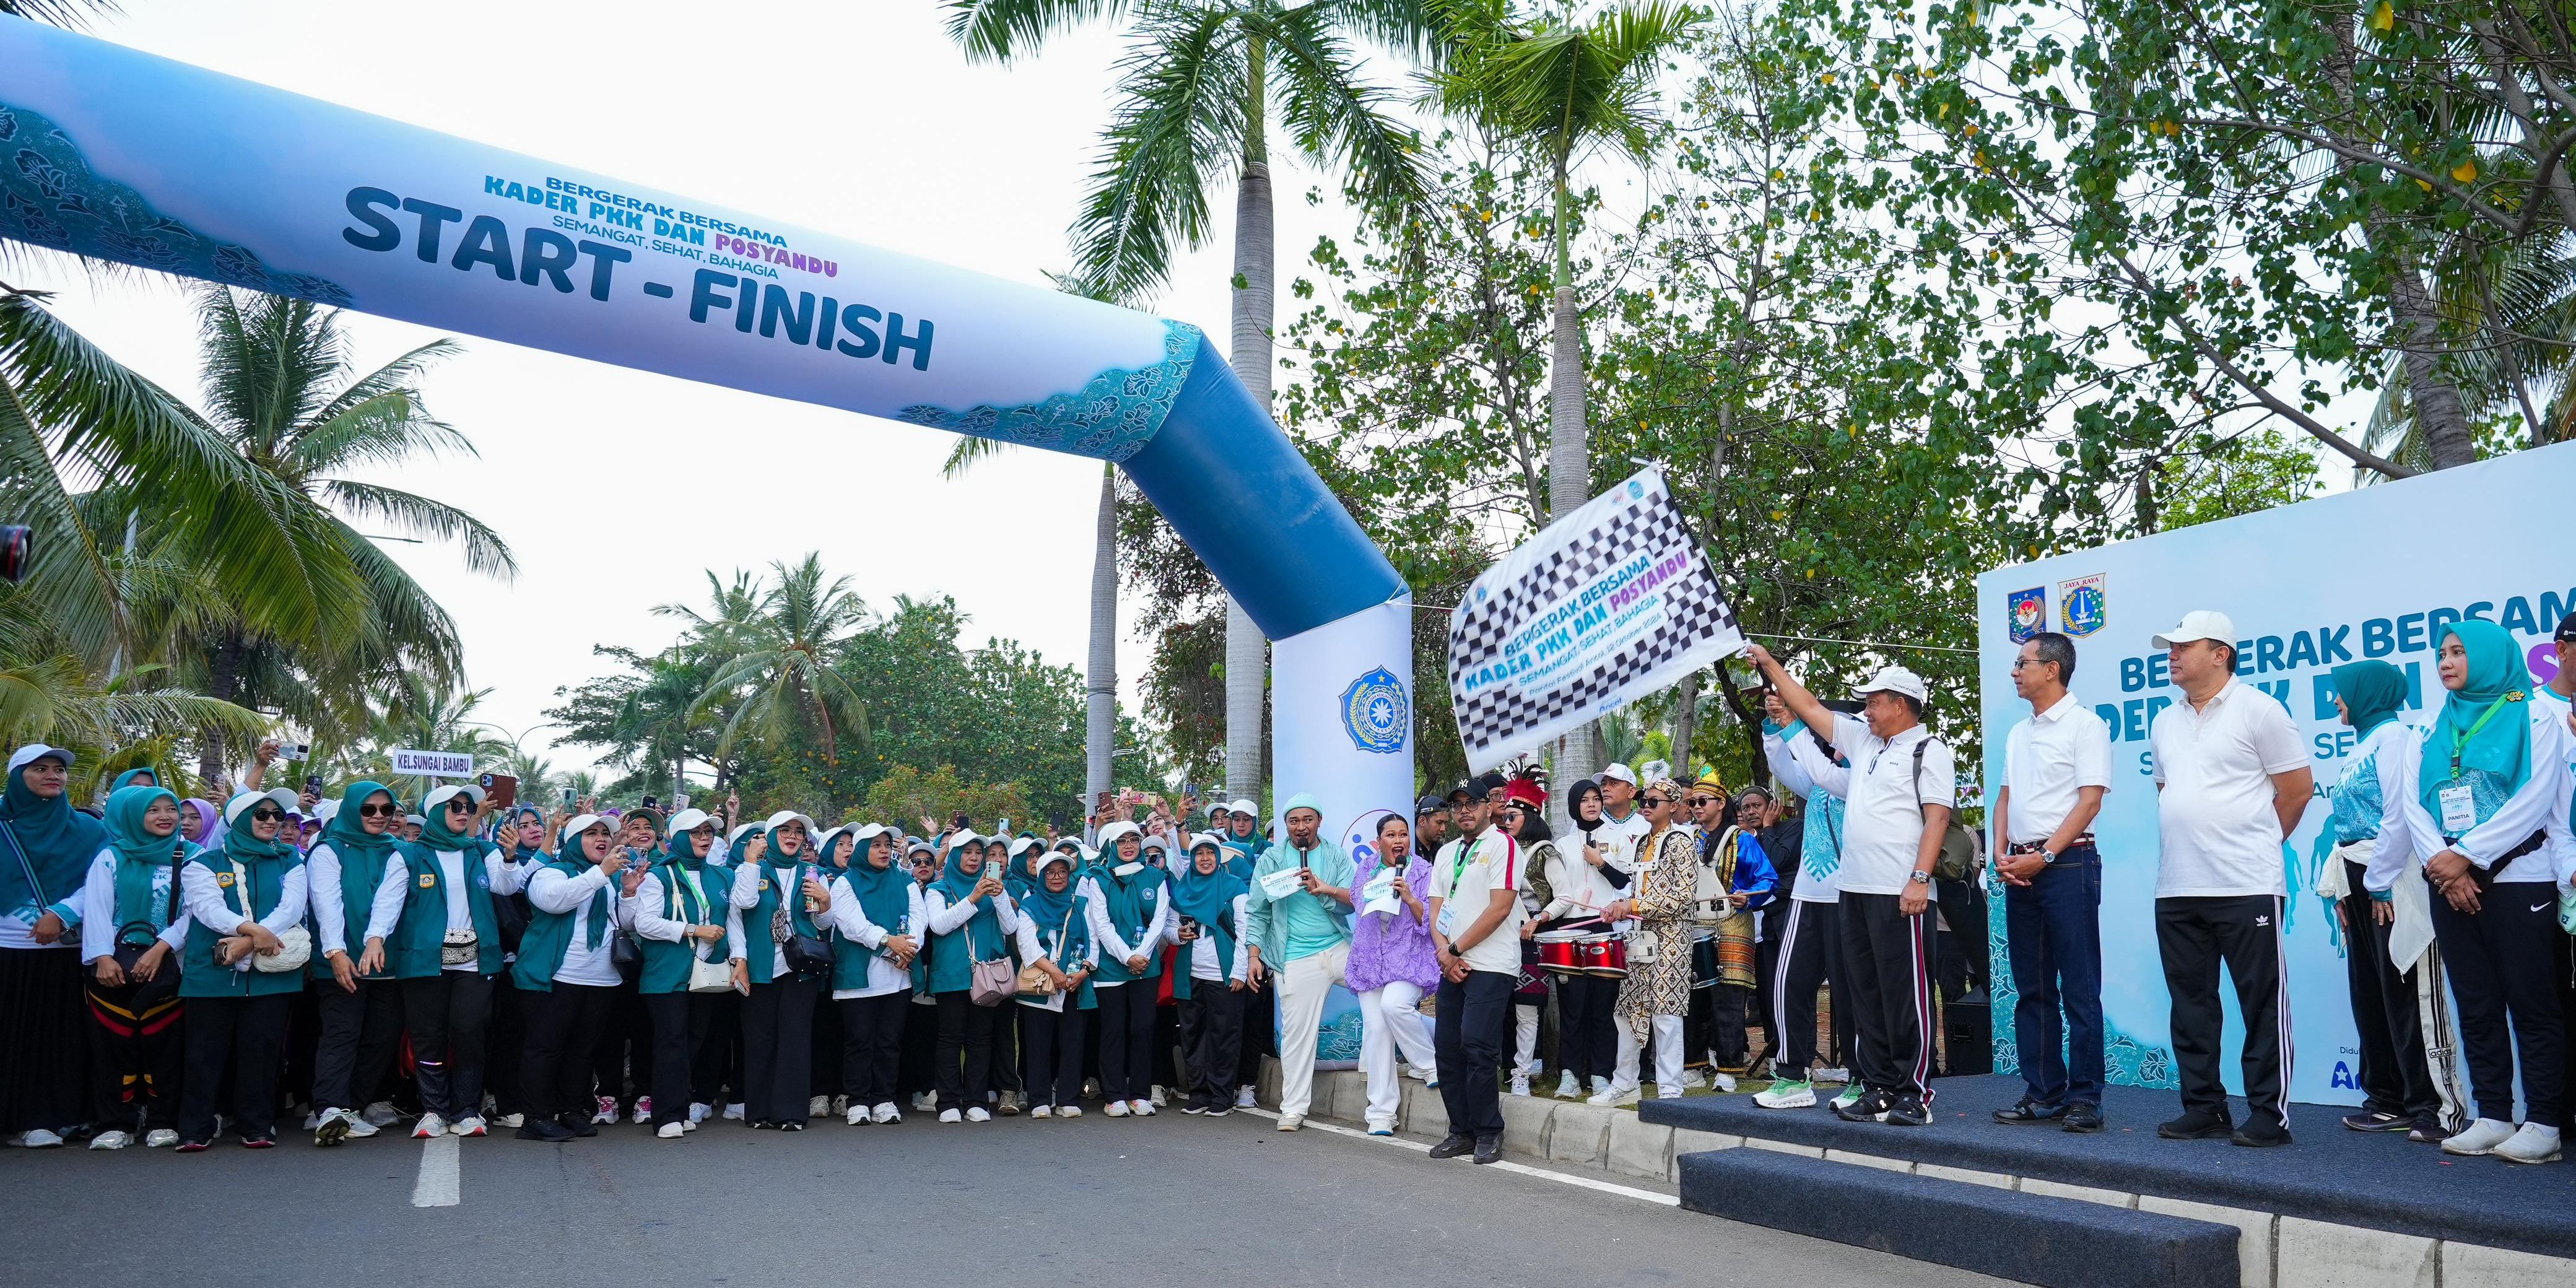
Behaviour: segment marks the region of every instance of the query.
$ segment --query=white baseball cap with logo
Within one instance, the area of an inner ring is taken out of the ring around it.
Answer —
[[[1893,665],[1883,668],[1856,691],[1864,701],[1870,693],[1885,691],[1909,697],[1919,704],[1928,703],[1928,686],[1920,676],[1903,666]]]
[[[2152,647],[2166,651],[2178,644],[2199,640],[2212,640],[2235,647],[2237,638],[2232,621],[2226,614],[2212,610],[2195,610],[2184,613],[2178,625],[2154,636],[2151,641]]]
[[[1639,778],[1627,764],[1614,762],[1607,766],[1602,772],[1601,777],[1603,781],[1616,780],[1635,786],[1639,785]]]

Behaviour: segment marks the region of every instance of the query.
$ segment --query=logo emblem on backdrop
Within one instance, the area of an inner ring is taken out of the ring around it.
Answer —
[[[1403,684],[1393,673],[1381,667],[1360,676],[1346,689],[1340,700],[1346,730],[1360,750],[1390,754],[1403,750],[1409,733],[1410,706]]]
[[[2100,630],[2107,620],[2106,576],[2098,574],[2091,577],[2061,582],[2059,587],[2063,630],[2067,635],[2079,637],[2087,636]]]
[[[2008,636],[2013,643],[2027,642],[2044,628],[2046,617],[2046,594],[2044,586],[2010,593],[2008,600]]]

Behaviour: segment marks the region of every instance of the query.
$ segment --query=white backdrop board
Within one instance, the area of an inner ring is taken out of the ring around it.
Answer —
[[[2524,646],[2537,681],[2555,674],[2549,634],[2576,602],[2569,505],[2576,497],[2576,443],[2562,445],[1986,573],[1978,579],[1980,676],[1988,804],[2002,783],[2006,731],[2030,712],[2011,687],[2009,665],[2029,629],[2053,629],[2075,636],[2079,659],[2072,691],[2107,723],[2113,742],[2113,785],[2096,828],[2103,857],[2104,1011],[2112,1083],[2173,1088],[2168,1006],[2152,923],[2159,826],[2146,742],[2152,720],[2180,697],[2149,637],[2194,608],[2229,613],[2240,637],[2239,678],[2285,704],[2310,745],[2319,796],[2283,850],[2296,1101],[2358,1104],[2356,1049],[2339,926],[2315,879],[2332,847],[2323,795],[2355,739],[2336,717],[2328,671],[2345,660],[2383,658],[2407,672],[2413,697],[2401,717],[2420,724],[2440,698],[2431,634],[2444,622],[2477,616],[2506,626]],[[2012,989],[2000,887],[1990,886],[1997,1071],[2017,1070],[2011,1022]],[[2224,1066],[2231,1091],[2239,1092],[2241,1029],[2230,989]]]

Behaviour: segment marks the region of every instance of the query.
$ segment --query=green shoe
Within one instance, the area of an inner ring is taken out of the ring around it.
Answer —
[[[1752,1097],[1758,1106],[1769,1109],[1809,1108],[1816,1104],[1812,1083],[1804,1080],[1777,1080],[1768,1088]]]
[[[1864,1088],[1856,1083],[1847,1086],[1831,1103],[1835,1109],[1847,1108],[1861,1100],[1864,1094]]]

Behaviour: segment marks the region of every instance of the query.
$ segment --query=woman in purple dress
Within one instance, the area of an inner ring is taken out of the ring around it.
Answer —
[[[1397,1059],[1399,1050],[1419,1076],[1431,1081],[1434,1056],[1429,1027],[1418,1008],[1423,995],[1437,988],[1439,973],[1424,901],[1432,869],[1426,858],[1412,856],[1409,827],[1402,816],[1389,813],[1378,822],[1377,865],[1354,880],[1356,913],[1346,983],[1360,1003],[1364,1023],[1361,1061],[1368,1087],[1367,1129],[1371,1135],[1392,1136],[1402,1096]]]

